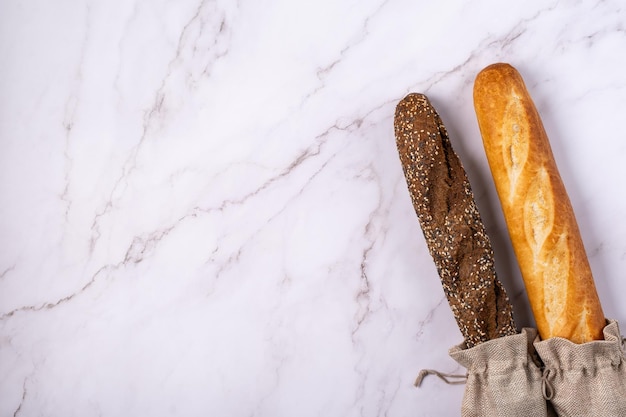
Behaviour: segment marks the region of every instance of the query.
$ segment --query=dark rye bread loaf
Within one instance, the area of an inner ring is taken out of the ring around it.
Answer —
[[[447,132],[440,118],[426,96],[421,94],[410,94],[397,105],[394,122],[395,134],[400,158],[407,182],[410,195],[429,249],[437,268],[446,296],[468,348],[495,338],[517,333],[510,304],[506,292],[496,275],[492,248],[474,200],[469,181],[461,163],[451,146]]]

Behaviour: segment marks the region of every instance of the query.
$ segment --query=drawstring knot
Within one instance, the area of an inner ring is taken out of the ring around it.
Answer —
[[[546,367],[543,371],[541,381],[542,379],[542,392],[543,396],[546,400],[550,400],[553,398],[554,394],[554,390],[549,380],[550,373],[550,369]]]
[[[438,377],[443,380],[446,384],[455,385],[460,384],[464,384],[467,379],[467,375],[453,374],[443,373],[435,370],[429,369],[422,369],[419,373],[415,381],[414,386],[419,388],[423,380],[427,375],[434,375]]]

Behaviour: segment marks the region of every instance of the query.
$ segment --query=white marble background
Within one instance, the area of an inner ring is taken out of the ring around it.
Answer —
[[[443,118],[467,170],[496,251],[499,274],[512,296],[519,326],[533,324],[483,153],[471,100],[472,82],[478,70],[495,61],[509,61],[522,72],[540,111],[579,220],[606,315],[626,323],[626,224],[624,112],[626,108],[626,11],[622,1],[366,1],[86,0],[1,0],[0,17],[0,416],[458,416],[463,389],[431,378],[418,390],[411,385],[421,367],[463,373],[446,352],[461,340],[412,209],[396,151],[392,125],[395,103],[410,91],[428,94]]]

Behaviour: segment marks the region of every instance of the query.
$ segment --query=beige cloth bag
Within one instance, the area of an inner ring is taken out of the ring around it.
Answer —
[[[518,335],[504,337],[485,342],[468,350],[463,343],[450,349],[450,356],[468,370],[467,381],[461,412],[462,417],[502,417],[555,416],[568,417],[578,416],[611,417],[626,416],[626,365],[618,323],[608,319],[604,332],[605,340],[577,345],[565,339],[555,337],[541,342],[535,329],[526,328]]]
[[[461,412],[462,417],[514,417],[547,416],[547,405],[542,392],[542,372],[539,361],[534,355],[533,343],[537,338],[536,329],[524,328],[520,334],[491,340],[466,350],[464,343],[450,349],[450,356],[467,370],[468,374]]]
[[[564,417],[584,416],[613,417],[626,417],[626,365],[618,323],[609,319],[604,331],[604,340],[580,344],[575,344],[563,338],[553,338],[543,341],[535,341],[534,346],[544,364],[544,377],[548,398],[559,416]]]

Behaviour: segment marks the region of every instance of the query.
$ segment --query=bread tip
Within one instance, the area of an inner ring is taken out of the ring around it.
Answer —
[[[479,72],[476,77],[474,87],[474,91],[481,88],[482,84],[485,84],[506,78],[521,78],[521,76],[516,68],[510,64],[501,62],[492,64],[486,67]]]
[[[407,94],[404,98],[400,100],[399,104],[400,104],[413,101],[422,101],[429,102],[428,98],[425,94],[412,92],[412,93]]]
[[[412,113],[421,109],[427,109],[432,107],[432,106],[427,96],[421,93],[410,93],[399,101],[396,107],[395,114],[396,119],[408,113]]]
[[[498,62],[489,65],[481,70],[479,74],[484,72],[493,71],[498,71],[517,70],[511,64],[503,62]]]

